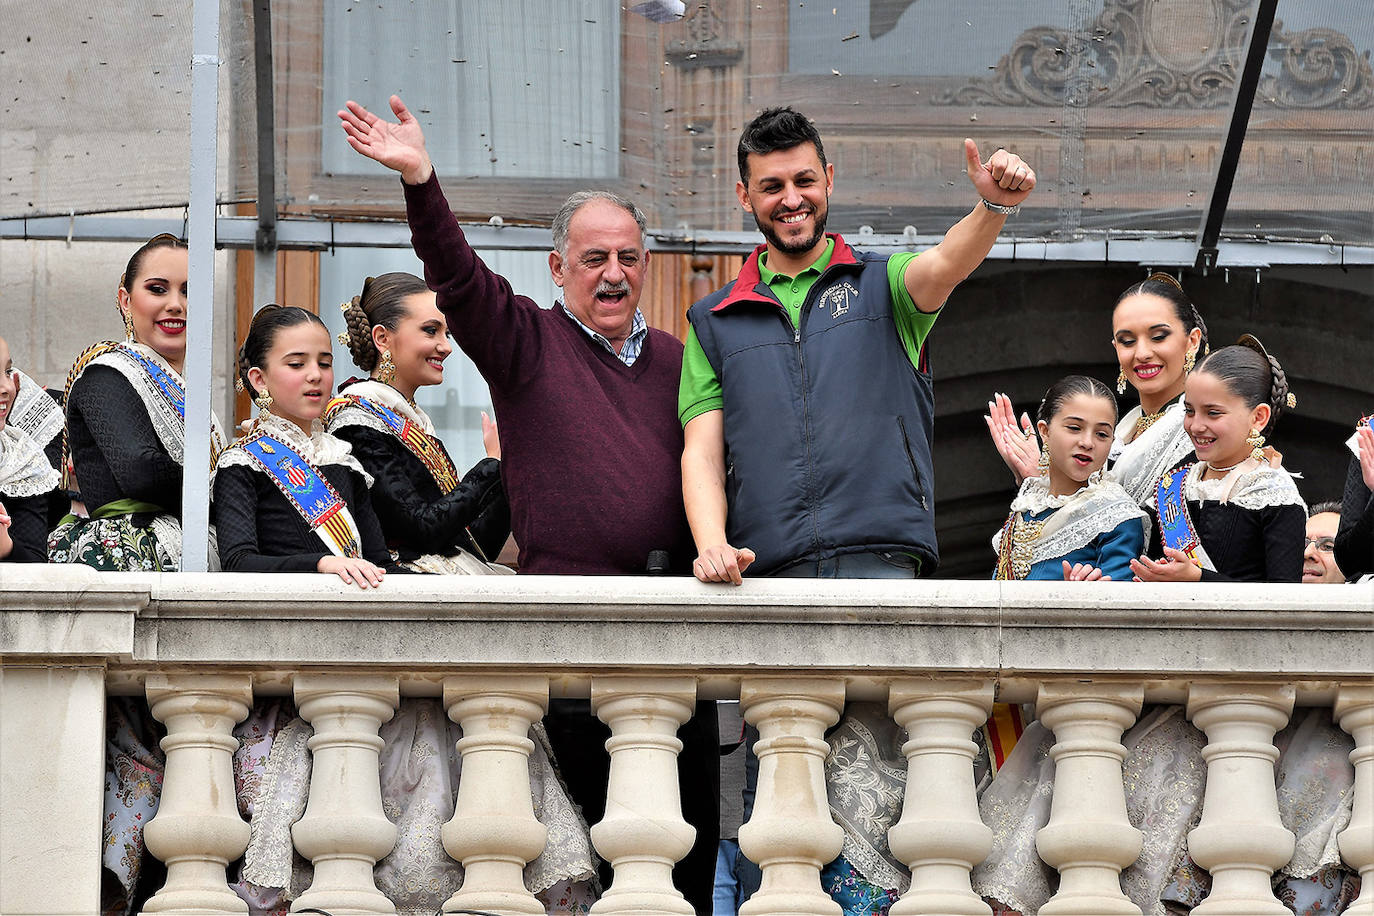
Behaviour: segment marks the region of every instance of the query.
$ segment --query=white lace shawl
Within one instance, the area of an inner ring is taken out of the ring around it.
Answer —
[[[355,471],[363,476],[369,489],[374,481],[352,453],[350,444],[326,432],[318,419],[311,422],[311,433],[308,437],[295,423],[268,412],[260,415],[254,430],[261,430],[296,449],[304,458],[317,468],[327,465],[340,465]],[[221,454],[215,470],[228,466],[243,466],[262,471],[255,459],[236,443]],[[211,489],[213,493],[214,476],[212,472]]]
[[[1048,509],[1054,510],[1032,547],[1031,564],[1059,558],[1090,543],[1093,539],[1133,518],[1140,519],[1147,538],[1149,534],[1148,516],[1140,509],[1138,502],[1107,474],[1101,474],[1075,493],[1064,496],[1054,496],[1049,493],[1047,479],[1039,476],[1025,479],[1010,508],[1011,512],[1036,515]],[[993,550],[998,553],[1003,531],[999,530],[992,540]]]
[[[121,347],[102,354],[91,361],[88,365],[102,365],[115,369],[128,381],[142,402],[161,444],[174,461],[184,466],[184,446],[185,422],[173,405],[169,403],[147,372],[121,348],[135,351],[159,366],[185,389],[185,381],[181,374],[171,367],[161,355],[145,344],[125,342]],[[211,411],[211,428],[212,452],[219,452],[225,447],[226,439],[218,417]]]
[[[430,436],[434,436],[435,428],[430,417],[420,408],[404,398],[394,387],[370,379],[350,384],[342,394],[359,396],[389,409],[410,422]],[[355,405],[351,405],[338,411],[330,421],[329,428],[331,432],[344,426],[364,426],[393,436],[395,432],[373,413]]]
[[[1138,406],[1129,411],[1119,422],[1115,432],[1115,439],[1109,455],[1112,475],[1120,485],[1140,505],[1153,508],[1155,504],[1155,485],[1160,477],[1193,452],[1193,446],[1183,427],[1182,395],[1178,400],[1167,407],[1163,416],[1131,442],[1125,440],[1143,414],[1142,409]]]
[[[1186,500],[1199,502],[1210,501],[1234,505],[1247,510],[1257,510],[1273,506],[1292,505],[1307,508],[1289,472],[1280,468],[1274,468],[1264,461],[1254,468],[1247,468],[1248,460],[1221,478],[1205,481],[1200,477],[1208,467],[1207,462],[1199,462],[1190,469],[1184,480],[1183,491]]]
[[[42,448],[52,441],[61,432],[65,422],[64,411],[37,382],[21,371],[14,370],[19,379],[20,385],[18,395],[12,405],[7,425],[16,428],[25,433]]]
[[[0,427],[0,495],[15,498],[29,497],[49,492],[60,485],[60,475],[50,465],[44,452],[28,434],[13,426],[7,424]]]

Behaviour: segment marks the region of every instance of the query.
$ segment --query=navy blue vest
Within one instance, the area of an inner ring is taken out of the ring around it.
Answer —
[[[885,256],[852,251],[837,234],[831,262],[805,298],[799,327],[794,328],[786,310],[759,276],[758,260],[762,245],[746,262],[737,280],[691,306],[687,317],[723,388],[726,460],[727,538],[732,545],[755,550],[757,572],[766,573],[796,562],[867,551],[904,551],[920,557],[922,575],[931,575],[939,561],[933,521],[933,471],[930,446],[933,426],[932,379],[923,349],[919,371],[912,366],[894,325]]]

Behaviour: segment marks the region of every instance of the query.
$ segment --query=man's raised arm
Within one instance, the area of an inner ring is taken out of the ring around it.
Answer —
[[[998,212],[996,207],[1011,211],[1026,199],[1036,182],[1034,171],[1020,157],[1001,149],[995,151],[986,164],[982,162],[973,139],[965,139],[967,174],[982,199],[971,212],[952,227],[939,244],[911,261],[904,272],[905,284],[917,308],[924,312],[934,312],[943,305],[956,286],[969,276],[988,254],[1009,213]]]
[[[436,293],[438,306],[445,314],[456,341],[491,385],[518,384],[527,367],[537,361],[538,345],[534,318],[539,306],[515,294],[506,280],[488,268],[467,242],[438,184],[420,124],[397,95],[388,100],[397,122],[388,122],[350,99],[338,115],[348,143],[357,152],[401,174],[413,249],[425,266],[425,281]]]

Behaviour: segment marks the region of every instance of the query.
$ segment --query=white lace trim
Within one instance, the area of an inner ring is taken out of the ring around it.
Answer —
[[[1280,468],[1276,469],[1264,462],[1253,468],[1246,468],[1248,460],[1219,479],[1203,480],[1200,475],[1209,467],[1205,462],[1199,462],[1190,469],[1185,479],[1183,488],[1185,500],[1201,502],[1210,501],[1233,505],[1249,510],[1258,510],[1274,506],[1295,505],[1307,508],[1289,472]]]
[[[355,471],[363,476],[369,489],[373,484],[374,478],[365,471],[352,452],[349,443],[326,432],[318,419],[312,422],[311,434],[308,438],[296,424],[269,412],[261,415],[254,430],[261,430],[296,449],[304,458],[317,468],[327,465],[340,465]],[[255,459],[236,444],[222,453],[216,468],[228,466],[243,466],[262,471]],[[211,487],[213,492],[214,476],[212,472]]]
[[[25,432],[8,424],[0,428],[0,495],[15,498],[28,497],[50,492],[60,485],[60,474],[51,467],[45,454],[36,442]]]
[[[60,433],[65,423],[64,413],[59,404],[35,381],[25,373],[16,369],[20,384],[18,395],[12,406],[7,425],[17,428],[31,437],[42,449]]]
[[[1149,519],[1133,498],[1108,475],[1104,475],[1069,496],[1052,496],[1044,477],[1027,478],[1011,507],[1011,512],[1026,512],[1033,516],[1051,508],[1055,512],[1046,521],[1040,535],[1032,545],[1031,564],[1062,557],[1092,542],[1095,538],[1134,518],[1140,519],[1147,538],[1149,533]],[[993,539],[993,550],[999,552],[1002,533],[1000,529]]]
[[[185,425],[182,418],[164,396],[148,374],[126,350],[135,351],[157,364],[184,388],[185,380],[159,353],[144,344],[127,342],[95,358],[87,365],[102,365],[115,369],[129,382],[142,402],[161,444],[175,462],[184,465],[184,441]],[[211,431],[212,453],[224,450],[226,440],[219,418],[211,411]]]
[[[1160,477],[1193,452],[1193,446],[1183,427],[1182,397],[1165,409],[1164,415],[1134,440],[1128,443],[1125,439],[1132,431],[1143,413],[1139,406],[1132,409],[1119,422],[1115,432],[1115,440],[1108,459],[1112,462],[1111,472],[1120,485],[1139,505],[1151,507],[1155,505],[1155,485]]]
[[[371,379],[365,379],[348,386],[346,390],[339,393],[358,396],[390,409],[421,429],[428,435],[434,436],[436,430],[431,419],[421,408],[406,399],[398,390],[393,387]]]

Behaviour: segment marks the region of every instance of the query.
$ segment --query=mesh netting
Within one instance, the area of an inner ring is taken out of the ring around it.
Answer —
[[[657,228],[750,230],[734,198],[735,144],[741,125],[765,105],[792,104],[817,121],[838,176],[830,217],[834,229],[939,234],[970,206],[960,140],[971,135],[986,155],[1000,145],[1017,151],[1036,166],[1042,183],[1010,230],[1018,235],[1068,239],[1114,229],[1195,233],[1212,188],[1256,0],[1020,0],[874,0],[841,4],[770,0],[652,1],[623,9],[617,0],[455,0],[423,4],[402,0],[281,0],[273,4],[277,205],[295,215],[398,217],[401,197],[393,178],[346,147],[333,112],[349,97],[382,112],[391,93],[401,93],[421,120],[453,206],[468,218],[543,223],[567,192],[585,186],[613,187],[637,198]],[[186,199],[189,110],[190,0],[136,0],[110,8],[2,1],[8,36],[4,46],[3,216],[34,215],[179,205]],[[1374,126],[1373,29],[1363,0],[1282,0],[1239,171],[1229,231],[1374,243],[1369,186]],[[221,201],[257,198],[252,3],[222,0]]]

